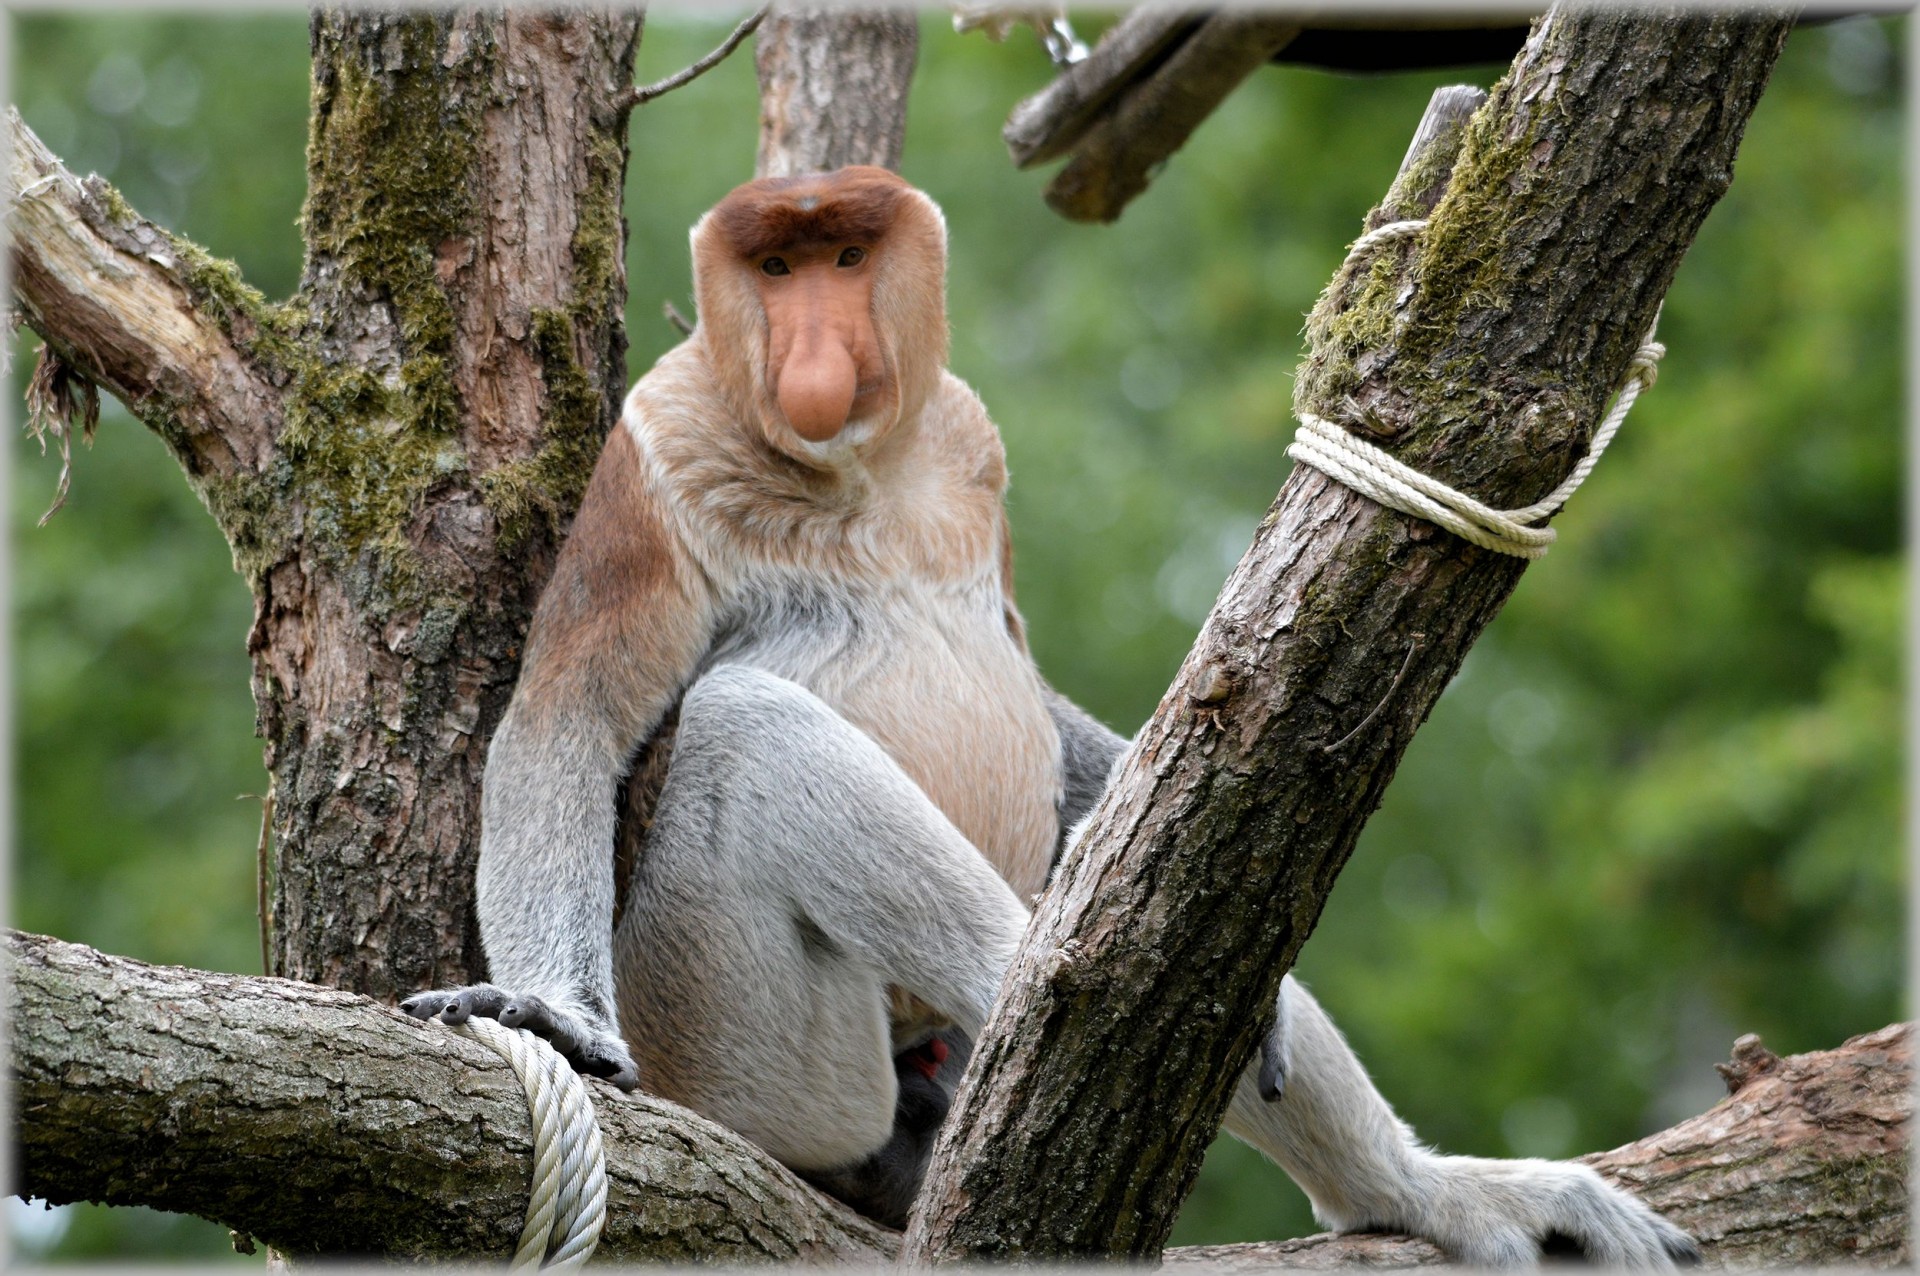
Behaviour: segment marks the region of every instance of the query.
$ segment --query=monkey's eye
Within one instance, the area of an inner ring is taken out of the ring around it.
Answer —
[[[842,267],[853,267],[861,263],[867,256],[866,250],[857,246],[847,248],[839,255],[838,265]]]
[[[784,276],[790,274],[789,268],[783,259],[776,257],[770,257],[761,263],[761,269],[764,274],[770,276]]]

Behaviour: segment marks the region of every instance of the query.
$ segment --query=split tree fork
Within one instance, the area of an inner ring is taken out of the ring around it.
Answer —
[[[201,1212],[294,1253],[363,1248],[413,1255],[508,1252],[525,1208],[525,1102],[502,1062],[450,1034],[422,1046],[418,1029],[369,1000],[478,976],[468,923],[479,765],[517,673],[518,640],[621,393],[619,193],[626,160],[623,102],[639,25],[630,14],[324,11],[316,14],[307,265],[296,303],[268,305],[226,265],[141,219],[102,183],[74,179],[14,119],[12,257],[19,309],[50,348],[47,385],[103,385],[164,439],[227,537],[255,598],[254,685],[274,788],[273,969],[350,992],[150,968],[36,938],[9,943],[21,1191]],[[1352,342],[1399,289],[1387,276],[1336,289],[1314,327],[1305,393],[1351,394],[1403,429],[1400,453],[1497,502],[1546,489],[1565,468],[1728,174],[1736,141],[1784,35],[1785,20],[1601,14],[1550,15],[1467,135],[1415,296],[1419,337],[1361,371]],[[1164,937],[1202,925],[1278,979],[1418,720],[1520,572],[1302,473],[1292,479],[1136,754],[1170,760],[1179,782],[1158,785],[1136,761],[1113,789],[1066,884],[1044,902],[1033,943],[1080,941],[1074,978],[1136,989],[1166,973],[1120,967],[1085,898],[1138,880],[1139,858],[1180,844],[1180,862],[1270,884],[1220,912],[1170,879]],[[988,1235],[1030,1253],[1152,1253],[1196,1167],[1250,1038],[1189,1037],[1153,1077],[1116,1077],[1123,1103],[1183,1113],[1178,1138],[1140,1147],[1135,1120],[1060,1124],[1089,1093],[1105,1035],[1048,1032],[1058,987],[1023,964],[912,1243],[922,1256],[980,1253]],[[736,1137],[644,1098],[602,1103],[617,1184],[609,1257],[872,1256],[894,1242],[825,1203]],[[1882,1079],[1905,1065],[1904,1037],[1860,1041],[1846,1057],[1784,1062],[1777,1080],[1851,1095],[1861,1136],[1835,1149],[1771,1090],[1727,1137],[1778,1141],[1767,1169],[1848,1176],[1832,1206],[1872,1253],[1905,1255],[1904,1090],[1835,1082],[1860,1057]],[[1843,1253],[1823,1219],[1779,1207],[1799,1190],[1695,1198],[1704,1177],[1677,1130],[1649,1150],[1648,1193],[1720,1255],[1820,1261]],[[768,21],[761,53],[770,90],[787,62],[848,56],[867,71],[857,111],[903,101],[912,24],[795,14]],[[1297,720],[1309,704],[1374,704],[1406,657],[1405,631],[1426,635],[1394,702],[1344,749],[1351,783],[1274,843],[1226,835],[1272,824],[1336,723]],[[813,167],[874,158],[874,134],[827,140],[818,103],[770,94],[770,150]],[[1418,368],[1451,359],[1490,371],[1459,387],[1461,419],[1549,432],[1551,445],[1489,430],[1452,449],[1425,411]],[[1073,1191],[1005,1152],[1045,1137],[1085,1156]],[[1280,584],[1311,568],[1324,583],[1313,613],[1267,629]],[[1510,286],[1505,313],[1474,311],[1456,276],[1469,269]],[[1280,674],[1333,681],[1341,695],[1273,702]],[[991,1161],[1006,1190],[954,1206],[972,1165]],[[1242,1015],[1272,987],[1209,987]],[[1110,1204],[1146,1182],[1134,1220],[1116,1228]],[[1609,264],[1598,271],[1584,225],[1609,227]],[[1420,165],[1403,197],[1435,193],[1440,172]],[[1785,1224],[1742,1230],[1766,1197]],[[1126,1025],[1148,1057],[1161,1037],[1145,1022]],[[1568,413],[1510,411],[1529,394]],[[1210,759],[1197,746],[1209,722],[1222,728]],[[1331,647],[1313,641],[1328,626],[1354,635]],[[1391,1242],[1337,1241],[1355,1257]],[[1556,110],[1532,109],[1551,80]]]

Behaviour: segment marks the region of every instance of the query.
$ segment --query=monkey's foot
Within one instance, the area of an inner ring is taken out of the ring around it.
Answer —
[[[606,1026],[593,1024],[583,1012],[559,1009],[536,995],[519,994],[488,984],[478,984],[458,989],[425,991],[403,1001],[400,1008],[412,1017],[457,1025],[476,1015],[496,1020],[505,1026],[523,1028],[546,1040],[580,1072],[607,1080],[626,1092],[638,1086],[638,1070],[625,1043]]]
[[[1406,1230],[1431,1239],[1454,1258],[1472,1266],[1511,1267],[1536,1265],[1545,1253],[1578,1252],[1597,1265],[1640,1270],[1668,1270],[1678,1265],[1698,1265],[1701,1255],[1693,1240],[1634,1196],[1608,1182],[1584,1164],[1536,1160],[1499,1160],[1431,1155],[1421,1168],[1433,1177],[1423,1189],[1417,1188],[1402,1218],[1376,1221],[1394,1230]]]

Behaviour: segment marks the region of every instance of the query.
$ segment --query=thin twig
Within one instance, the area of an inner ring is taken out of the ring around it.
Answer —
[[[1323,747],[1322,752],[1330,754],[1337,751],[1363,731],[1378,715],[1391,700],[1409,671],[1413,657],[1423,643],[1424,634],[1415,634],[1402,666],[1386,693],[1365,718],[1337,742]]]
[[[621,109],[628,109],[648,102],[696,79],[731,54],[747,36],[756,30],[768,13],[770,5],[761,8],[740,23],[718,47],[704,57],[677,73],[648,86],[629,89],[620,100]]]
[[[274,780],[270,774],[268,792],[264,795],[241,794],[239,800],[255,798],[262,802],[262,822],[256,853],[257,893],[256,904],[263,974],[274,975],[274,966],[271,953],[272,913],[269,885],[269,874],[271,833],[275,802]]]
[[[669,301],[663,302],[663,312],[667,320],[683,335],[692,335],[695,326]]]

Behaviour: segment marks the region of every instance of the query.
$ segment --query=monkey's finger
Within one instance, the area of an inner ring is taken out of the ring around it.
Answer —
[[[587,1074],[607,1080],[624,1092],[631,1092],[638,1087],[639,1079],[637,1068],[631,1059],[622,1057],[618,1058],[602,1053],[594,1053],[575,1061],[577,1068]]]
[[[499,1018],[503,1009],[512,999],[507,992],[491,985],[483,984],[457,990],[438,1014],[442,1022],[451,1025],[462,1024],[475,1015],[488,1018]]]
[[[399,1007],[404,1013],[419,1019],[431,1019],[440,1013],[442,1009],[450,1003],[455,995],[451,990],[433,990],[416,994],[402,1001]]]

